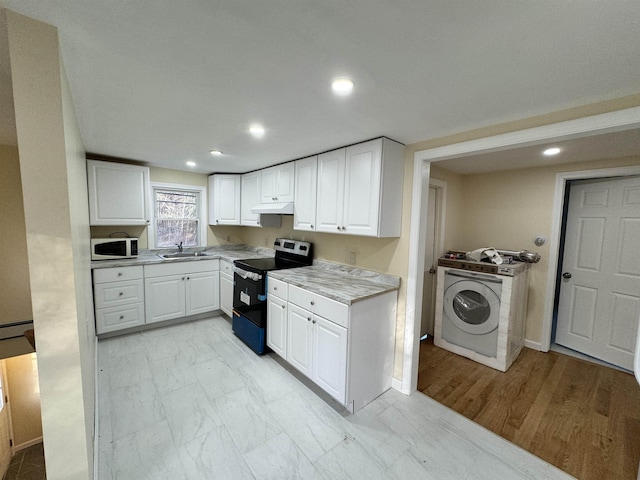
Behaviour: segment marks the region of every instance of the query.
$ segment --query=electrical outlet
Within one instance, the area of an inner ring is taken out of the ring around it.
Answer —
[[[355,251],[351,251],[350,253],[349,251],[349,256],[348,260],[349,264],[354,265],[356,264],[356,253]]]

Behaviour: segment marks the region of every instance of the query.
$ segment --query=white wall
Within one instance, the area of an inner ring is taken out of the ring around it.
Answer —
[[[6,10],[6,16],[23,195],[33,316],[37,344],[44,444],[48,479],[83,480],[93,478],[93,448],[95,363],[92,324],[88,255],[86,251],[86,241],[89,237],[88,212],[84,166],[84,154],[60,59],[57,32],[55,28]]]

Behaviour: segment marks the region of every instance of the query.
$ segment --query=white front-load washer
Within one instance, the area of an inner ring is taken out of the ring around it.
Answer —
[[[485,356],[496,358],[498,351],[498,328],[500,320],[500,311],[503,282],[501,277],[497,275],[483,274],[454,269],[450,269],[445,272],[444,279],[444,291],[441,332],[441,338],[450,344],[471,350]]]

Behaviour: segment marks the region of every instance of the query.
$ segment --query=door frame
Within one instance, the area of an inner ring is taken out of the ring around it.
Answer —
[[[435,218],[433,223],[435,227],[433,247],[435,253],[441,252],[444,246],[445,230],[446,205],[447,191],[447,182],[434,178],[430,178],[425,197],[428,200],[428,190],[434,187],[436,198]],[[432,295],[432,300],[434,303],[434,322],[435,320],[435,274]],[[424,206],[426,212],[428,212],[428,204]],[[426,256],[426,248],[427,246],[425,241],[425,258]],[[423,267],[423,274],[425,270],[426,264]],[[419,313],[422,315],[422,308]],[[426,241],[426,229],[425,231],[425,239]],[[425,221],[427,220],[425,216]]]
[[[469,157],[475,154],[485,153],[532,145],[640,128],[640,106],[626,109],[478,139],[414,152],[414,158],[410,221],[409,257],[405,314],[402,380],[394,382],[393,387],[408,395],[417,389],[419,358],[420,316],[422,310],[427,206],[431,163],[454,158]],[[557,267],[557,254],[559,230],[558,215],[558,182],[564,192],[564,183],[557,180],[553,219],[553,235],[550,253],[549,271],[554,277],[551,282],[547,279],[542,334],[541,350],[548,351],[550,342],[552,320],[553,298],[555,291],[555,274]]]
[[[557,173],[556,178],[552,224],[552,230],[549,240],[549,264],[547,274],[547,283],[545,293],[545,299],[540,350],[546,352],[550,350],[553,324],[555,315],[555,309],[556,291],[558,283],[558,269],[562,262],[560,254],[561,239],[567,226],[563,222],[563,213],[566,206],[565,197],[568,182],[577,180],[598,179],[612,177],[624,177],[640,175],[640,166],[627,166]]]

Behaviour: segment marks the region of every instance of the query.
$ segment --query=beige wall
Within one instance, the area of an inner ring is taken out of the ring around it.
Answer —
[[[2,263],[2,274],[0,278],[0,323],[10,323],[32,319],[31,296],[27,255],[26,236],[20,169],[17,146],[0,145],[0,166],[2,170],[0,177],[0,242],[11,254],[4,257]],[[4,341],[0,347],[0,358],[27,353],[32,351],[28,342],[22,338],[15,341]]]
[[[486,246],[493,246],[497,248],[519,250],[526,249],[540,253],[542,257],[539,263],[532,265],[529,272],[529,294],[527,315],[526,338],[533,342],[540,342],[541,338],[548,270],[549,242],[538,248],[533,242],[536,235],[541,234],[547,238],[551,235],[556,174],[562,172],[597,169],[640,164],[640,157],[628,157],[618,159],[564,164],[553,166],[499,172],[499,188],[495,188],[498,181],[494,174],[457,175],[438,168],[433,169],[432,176],[439,179],[449,178],[453,184],[459,184],[462,188],[456,188],[457,192],[450,191],[447,199],[453,202],[447,205],[447,218],[457,218],[462,226],[446,231],[445,248],[458,249],[466,251]]]
[[[21,178],[23,192],[33,316],[37,343],[45,456],[48,479],[85,480],[93,477],[93,437],[94,415],[93,391],[95,383],[95,365],[93,356],[91,302],[88,281],[89,261],[85,243],[89,235],[86,177],[83,151],[64,74],[61,67],[57,31],[52,27],[6,10]]]
[[[36,354],[26,354],[5,360],[12,423],[14,448],[25,447],[42,437],[42,425],[40,409],[40,394],[38,380],[38,370],[36,362]]]

